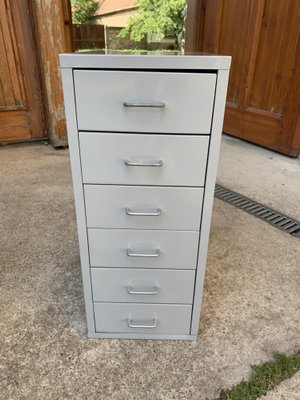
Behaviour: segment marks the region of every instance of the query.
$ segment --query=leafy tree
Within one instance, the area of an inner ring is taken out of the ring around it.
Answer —
[[[71,0],[72,13],[72,17],[73,23],[77,24],[81,24],[88,23],[90,22],[92,15],[93,17],[98,8],[98,4],[99,3],[94,0]]]
[[[184,18],[185,14],[186,0],[135,0],[139,6],[138,12],[129,19],[128,26],[123,29],[119,35],[123,37],[129,35],[132,40],[139,41],[148,34],[154,34],[159,39],[163,39],[166,35],[171,33],[175,35],[177,48],[179,48],[179,35],[183,32],[184,26]]]

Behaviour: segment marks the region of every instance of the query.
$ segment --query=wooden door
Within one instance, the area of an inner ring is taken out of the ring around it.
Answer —
[[[232,61],[224,125],[225,132],[246,140],[281,152],[296,157],[300,152],[300,42],[299,38],[300,28],[300,0],[188,0],[188,13],[186,26],[187,36],[187,51],[194,50],[220,54],[231,55]]]
[[[45,119],[40,76],[37,59],[35,39],[29,4],[29,0],[0,0],[0,114],[0,141],[5,142],[42,138],[46,136],[45,125]]]

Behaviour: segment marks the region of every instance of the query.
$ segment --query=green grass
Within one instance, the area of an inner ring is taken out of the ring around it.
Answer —
[[[252,366],[252,373],[249,381],[243,381],[235,386],[232,390],[222,392],[218,400],[255,400],[259,397],[266,394],[269,391],[275,388],[282,381],[290,377],[300,369],[300,353],[293,356],[286,356],[277,352],[274,356],[274,361],[265,363],[258,366]]]

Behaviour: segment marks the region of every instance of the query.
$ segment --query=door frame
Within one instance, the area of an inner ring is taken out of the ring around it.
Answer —
[[[24,0],[20,1],[12,0],[4,0],[8,21],[9,26],[11,30],[9,39],[12,41],[12,47],[18,51],[19,71],[22,75],[22,85],[24,89],[25,101],[25,106],[18,108],[17,106],[7,110],[3,109],[1,118],[3,122],[3,126],[7,125],[7,134],[0,140],[3,142],[14,142],[26,140],[31,140],[44,139],[48,136],[46,126],[46,116],[44,96],[40,67],[40,62],[34,25],[32,17],[31,6],[31,0]],[[24,132],[24,113],[28,124],[27,134]],[[18,125],[22,114],[23,125]]]

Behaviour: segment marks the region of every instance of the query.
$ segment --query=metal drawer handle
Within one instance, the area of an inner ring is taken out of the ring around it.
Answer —
[[[155,295],[159,293],[159,289],[158,284],[155,285],[153,289],[147,290],[141,290],[135,289],[129,284],[127,288],[128,293],[132,295]]]
[[[129,209],[131,208],[126,208],[126,214],[130,216],[157,216],[161,215],[161,209],[159,208],[149,211],[136,211]]]
[[[129,248],[127,250],[127,255],[130,257],[158,257],[160,254],[160,250],[158,249],[151,251],[147,253],[143,253],[136,252]]]
[[[163,162],[162,160],[146,161],[136,161],[124,160],[124,164],[128,166],[132,166],[149,167],[161,167],[163,166]]]
[[[142,108],[163,108],[167,105],[163,102],[148,103],[136,102],[123,102],[123,106],[125,107]]]
[[[147,323],[147,321],[140,320],[142,321],[134,320],[132,318],[130,313],[128,320],[128,327],[133,328],[147,328],[152,329],[157,327],[158,323],[156,314],[153,315],[155,315],[153,319],[148,322],[150,323]]]

